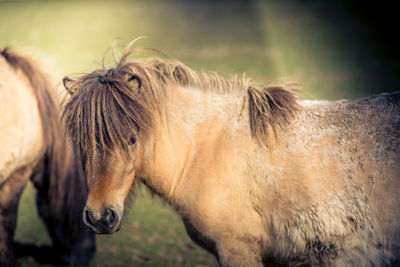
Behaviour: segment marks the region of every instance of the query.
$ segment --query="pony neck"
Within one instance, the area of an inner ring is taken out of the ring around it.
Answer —
[[[144,153],[142,173],[138,175],[148,187],[179,210],[184,209],[183,205],[188,187],[194,186],[207,176],[211,170],[204,170],[202,166],[214,166],[213,162],[220,164],[230,158],[222,154],[233,148],[235,143],[248,144],[252,143],[248,119],[248,114],[244,92],[221,93],[191,88],[178,87],[166,93],[165,116],[159,120],[154,135],[150,140]]]

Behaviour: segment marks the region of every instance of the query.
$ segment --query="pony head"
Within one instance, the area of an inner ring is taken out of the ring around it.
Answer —
[[[150,130],[154,121],[153,114],[157,107],[157,95],[154,84],[150,86],[152,74],[155,70],[153,65],[144,63],[140,64],[125,61],[124,56],[115,68],[97,70],[82,77],[75,81],[66,77],[63,82],[67,90],[73,97],[66,103],[63,116],[67,131],[74,142],[76,150],[80,156],[87,179],[89,194],[83,214],[83,221],[97,233],[113,233],[119,229],[124,210],[124,204],[129,194],[135,175],[135,170],[139,169],[139,152],[148,138]]]

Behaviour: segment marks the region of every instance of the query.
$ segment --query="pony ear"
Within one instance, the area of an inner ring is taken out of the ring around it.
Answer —
[[[141,81],[141,79],[136,75],[129,75],[127,79],[128,86],[131,88],[138,89],[140,89],[142,84]]]
[[[73,95],[75,92],[75,90],[73,90],[72,86],[75,82],[75,81],[66,76],[63,79],[63,84],[65,88],[70,95]]]

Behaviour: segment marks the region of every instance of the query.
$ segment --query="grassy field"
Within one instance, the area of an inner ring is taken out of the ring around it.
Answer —
[[[118,42],[122,47],[138,36],[148,36],[138,45],[156,48],[198,70],[215,71],[226,76],[243,73],[265,84],[282,79],[301,82],[305,98],[322,98],[331,100],[358,97],[385,91],[393,91],[399,88],[399,78],[395,65],[382,50],[381,46],[371,33],[369,26],[351,15],[345,8],[333,2],[313,1],[146,1],[0,1],[0,48],[9,45],[19,48],[27,48],[45,56],[54,66],[54,72],[58,79],[65,75],[90,71],[98,67],[104,53],[114,38],[118,38]],[[171,209],[156,198],[151,198],[145,190],[140,191],[124,219],[121,231],[111,236],[98,236],[98,250],[92,266],[217,266],[214,258],[195,246],[187,237],[181,221]],[[42,224],[35,213],[33,187],[29,186],[24,193],[20,207],[16,240],[21,242],[50,243],[49,239]],[[20,260],[23,266],[39,265],[28,257]]]
[[[121,230],[113,235],[97,235],[97,251],[95,257],[90,266],[199,266],[217,266],[215,259],[210,255],[192,243],[187,236],[181,220],[172,210],[169,206],[163,203],[160,199],[151,197],[149,193],[143,188],[138,188],[133,204],[126,212],[123,220]],[[20,206],[18,226],[15,240],[19,242],[24,243],[50,244],[50,240],[43,225],[36,214],[34,206],[34,191],[30,184],[24,193]],[[22,266],[42,266],[31,258],[24,258],[20,259]]]

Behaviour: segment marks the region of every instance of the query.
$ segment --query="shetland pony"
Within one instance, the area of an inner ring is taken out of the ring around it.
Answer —
[[[77,264],[85,264],[93,257],[95,249],[95,240],[94,235],[80,220],[87,194],[86,184],[82,173],[73,154],[72,146],[66,142],[60,123],[59,106],[52,92],[53,86],[48,76],[39,68],[36,61],[5,49],[0,51],[0,203],[0,266],[12,266],[18,264],[14,258],[13,243],[13,237],[16,225],[18,202],[24,188],[30,178],[36,189],[36,202],[39,214],[44,221],[53,243],[55,254],[47,255],[48,258],[58,257],[58,263]]]
[[[113,68],[103,68],[82,76],[75,80],[65,77],[64,85],[72,96],[65,105],[63,116],[67,132],[73,140],[83,163],[90,192],[83,215],[83,221],[97,233],[113,233],[119,229],[124,210],[124,204],[134,180],[139,180],[174,207],[182,217],[188,233],[194,242],[215,255],[221,266],[263,266],[272,262],[292,266],[304,265],[349,266],[385,266],[400,258],[400,93],[383,94],[356,100],[331,102],[301,101],[283,85],[260,86],[245,78],[225,79],[216,74],[210,75],[194,71],[179,62],[154,58],[127,60],[136,49],[127,49]]]

